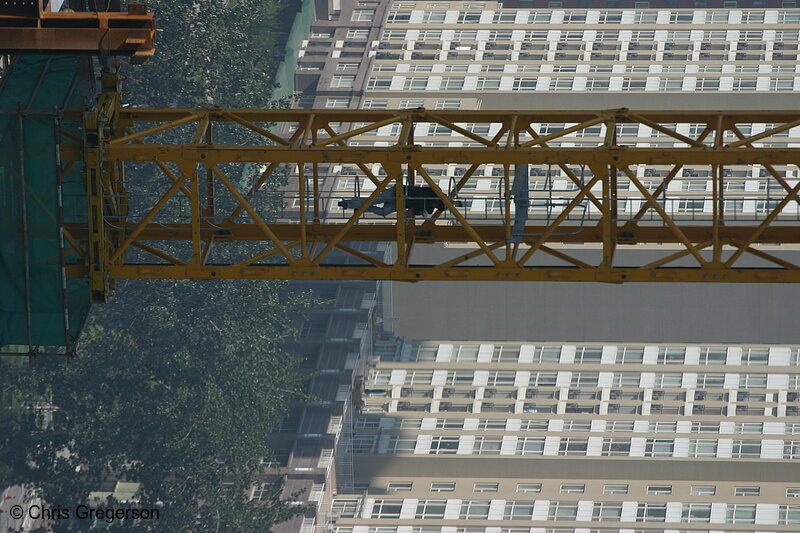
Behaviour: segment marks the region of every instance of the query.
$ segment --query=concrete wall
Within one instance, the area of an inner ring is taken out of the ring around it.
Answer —
[[[468,341],[568,341],[744,343],[791,343],[799,341],[795,315],[800,299],[800,286],[769,284],[722,284],[632,283],[620,285],[585,283],[453,282],[391,283],[393,308],[384,311],[396,334],[411,339],[447,338]],[[426,245],[428,258],[451,257],[459,252],[451,250],[436,250]]]

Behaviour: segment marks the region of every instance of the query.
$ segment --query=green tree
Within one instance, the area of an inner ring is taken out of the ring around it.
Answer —
[[[220,0],[188,1],[149,0],[148,6],[157,16],[156,54],[151,63],[131,70],[127,86],[130,91],[127,99],[130,103],[158,107],[190,107],[211,105],[233,107],[270,107],[270,95],[275,86],[275,73],[283,55],[281,44],[291,24],[286,11],[287,5],[276,0],[244,0],[234,3]]]
[[[308,301],[300,295],[282,290],[279,283],[258,286],[234,281],[209,284],[182,282],[132,282],[121,288],[119,299],[96,309],[81,341],[80,356],[71,361],[41,358],[29,361],[19,377],[28,405],[54,405],[57,411],[39,410],[37,416],[15,417],[18,426],[6,448],[28,452],[6,467],[15,469],[10,482],[27,482],[38,488],[48,503],[67,505],[83,502],[109,476],[143,483],[142,507],[163,505],[160,521],[130,528],[137,531],[260,531],[297,513],[298,509],[276,496],[260,505],[248,504],[245,495],[260,473],[262,458],[271,456],[264,438],[275,426],[289,401],[302,390],[302,378],[294,371],[295,363],[280,347],[292,335],[292,320],[307,307]]]
[[[161,521],[122,524],[121,529],[133,531],[262,532],[304,510],[280,499],[280,480],[271,498],[257,505],[246,501],[246,492],[259,478],[262,458],[271,456],[265,437],[276,426],[289,403],[302,395],[303,379],[295,370],[296,363],[281,347],[294,336],[297,319],[313,302],[309,295],[288,291],[285,282],[214,281],[131,281],[119,283],[114,301],[94,308],[79,344],[79,357],[70,361],[40,358],[20,363],[0,361],[0,384],[15,391],[14,402],[0,400],[0,483],[28,483],[53,505],[77,505],[109,477],[143,483],[142,507],[161,507]],[[127,67],[127,101],[133,105],[197,107],[213,105],[236,107],[270,107],[281,34],[289,25],[282,21],[282,4],[275,0],[243,1],[238,3],[150,0],[159,28],[156,55],[151,65]],[[280,199],[273,193],[282,180],[274,179],[256,201],[267,219],[278,211]],[[128,172],[129,182],[149,185],[157,177]],[[252,180],[253,172],[227,168],[228,175]],[[248,251],[246,245],[213,251],[212,255]],[[71,526],[59,521],[57,532]],[[236,135],[223,129],[219,137]]]

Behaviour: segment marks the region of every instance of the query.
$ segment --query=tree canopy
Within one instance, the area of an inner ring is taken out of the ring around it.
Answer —
[[[281,347],[294,336],[296,320],[312,303],[310,295],[287,291],[285,282],[214,281],[130,281],[119,283],[113,301],[93,308],[74,359],[0,360],[0,485],[23,483],[35,488],[48,503],[71,507],[83,502],[108,477],[142,483],[141,506],[162,508],[159,521],[117,524],[121,531],[262,532],[304,510],[280,498],[280,484],[271,497],[255,505],[247,502],[246,491],[258,480],[262,459],[271,455],[265,437],[275,428],[291,400],[302,394],[303,383],[294,361]],[[156,56],[151,65],[128,67],[128,102],[147,106],[269,106],[278,60],[275,50],[285,28],[281,3],[272,0],[233,3],[151,0],[148,5],[156,14],[159,29]],[[55,531],[65,531],[74,524],[55,522]],[[260,200],[275,209],[275,196]]]

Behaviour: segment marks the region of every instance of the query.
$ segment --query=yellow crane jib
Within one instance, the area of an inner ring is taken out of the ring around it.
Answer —
[[[116,278],[476,280],[644,282],[800,282],[800,268],[791,258],[792,245],[800,243],[800,181],[790,179],[800,161],[800,148],[774,145],[776,135],[800,125],[800,111],[636,111],[627,109],[572,111],[295,110],[257,109],[151,109],[122,107],[111,76],[95,111],[83,113],[85,136],[61,142],[62,161],[85,163],[90,223],[66,223],[74,250],[86,260],[67,269],[70,276],[90,276],[95,301],[105,301]],[[755,166],[770,180],[768,198],[728,184],[734,179],[728,169]],[[711,190],[678,194],[673,190],[684,168],[705,168]],[[347,200],[347,192],[330,189],[331,179],[345,170],[366,185],[360,199]],[[656,137],[649,143],[619,144],[622,125],[646,126]],[[358,242],[391,243],[391,260],[358,250]],[[469,184],[493,174],[498,178],[493,193],[481,196]],[[419,250],[432,243],[448,243],[436,261],[422,260]],[[430,135],[446,135],[446,143],[414,143],[414,132],[424,127]],[[429,191],[428,203],[412,207],[411,189]],[[762,124],[761,133],[750,133],[742,125]],[[455,180],[448,178],[454,165],[464,170]],[[558,172],[561,187],[554,187],[549,172]],[[291,187],[276,185],[283,175],[290,178]],[[547,168],[549,186],[541,188],[541,177]],[[348,261],[333,260],[332,252],[349,257]],[[259,172],[241,172],[244,163]]]

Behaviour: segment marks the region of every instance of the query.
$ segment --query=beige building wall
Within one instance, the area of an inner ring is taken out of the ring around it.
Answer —
[[[409,342],[375,360],[364,384],[364,407],[356,422],[352,441],[357,493],[336,495],[332,509],[335,533],[566,533],[656,531],[800,531],[800,348],[796,346],[739,345],[491,343]]]

